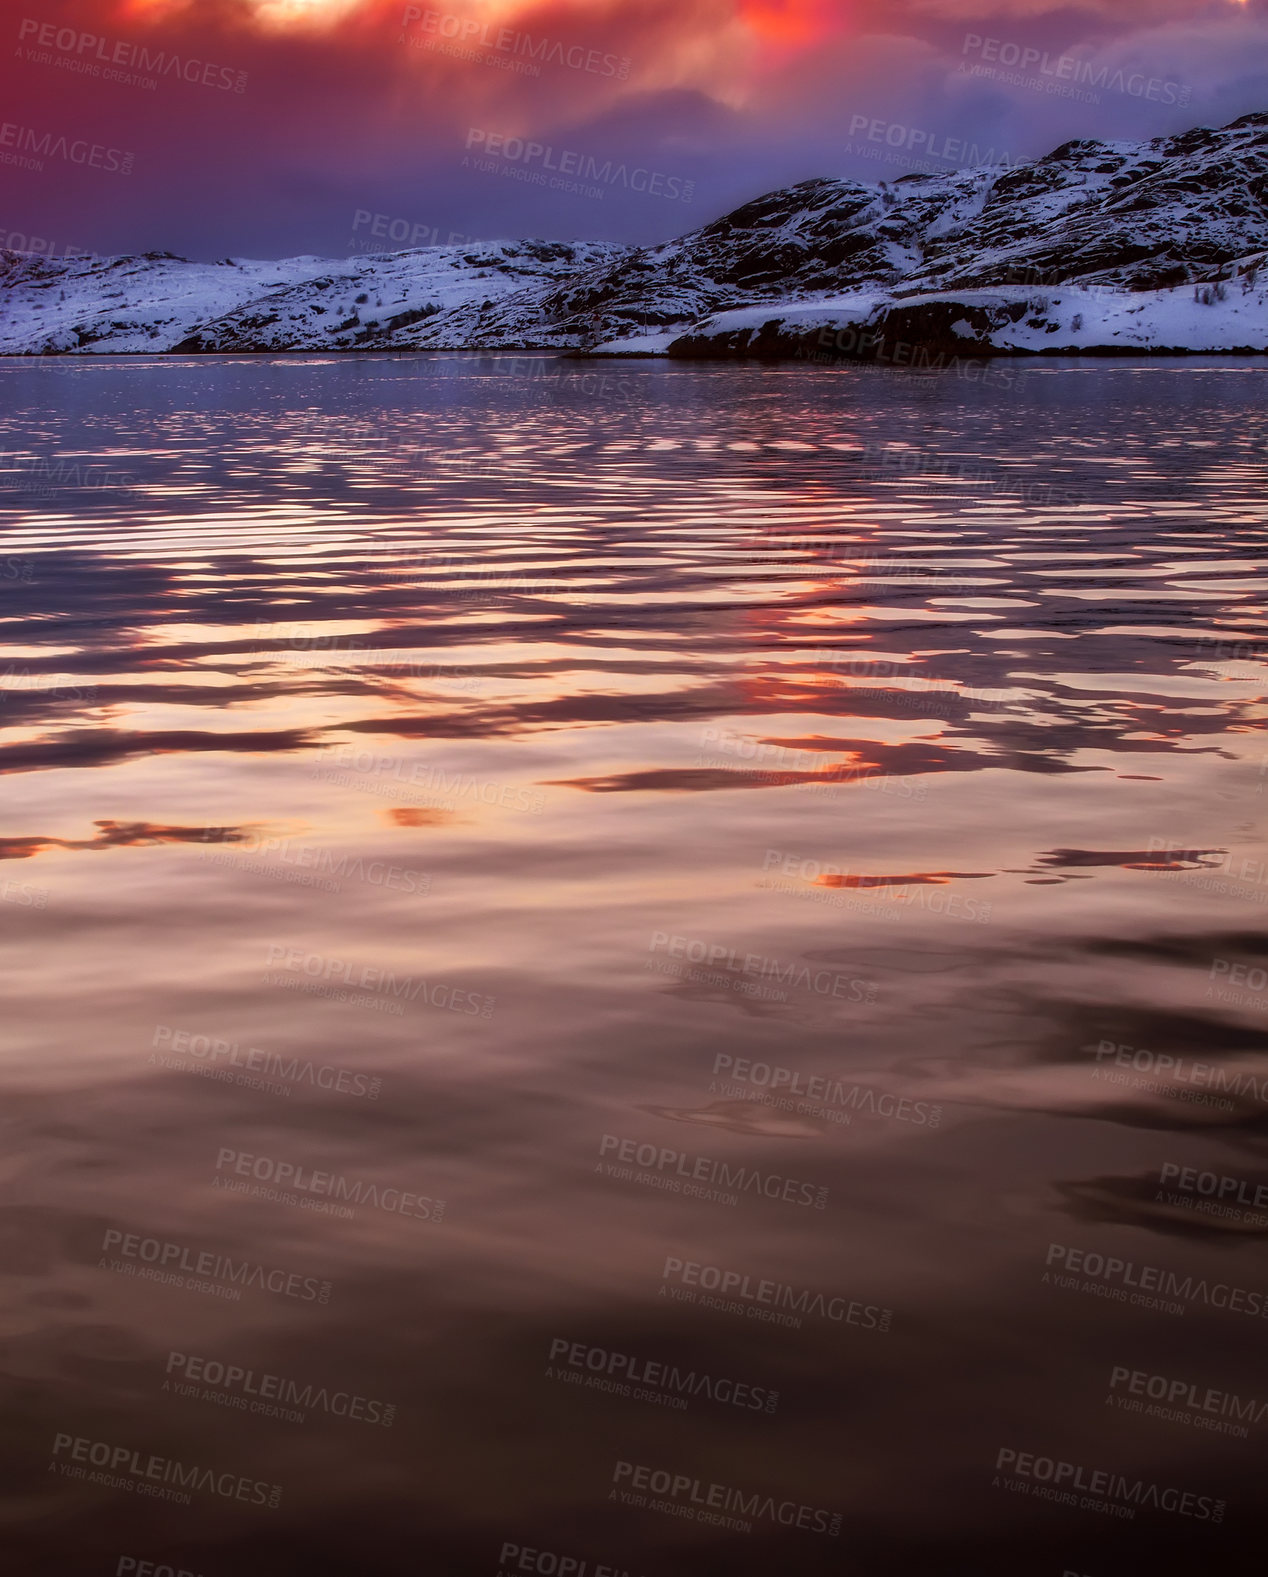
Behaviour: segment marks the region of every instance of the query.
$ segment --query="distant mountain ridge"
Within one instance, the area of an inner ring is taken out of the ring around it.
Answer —
[[[0,251],[0,354],[551,349],[596,353],[734,357],[790,355],[817,346],[846,359],[896,339],[955,353],[1268,350],[1268,209],[1268,112],[1257,112],[1219,129],[1202,128],[1145,142],[1073,141],[1030,163],[901,177],[890,184],[816,178],[763,196],[682,237],[654,247],[526,241],[425,248],[338,261],[305,257],[276,262],[191,263],[162,253],[115,259],[43,260]]]

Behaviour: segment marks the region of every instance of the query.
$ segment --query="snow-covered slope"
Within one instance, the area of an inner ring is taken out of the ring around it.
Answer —
[[[955,290],[894,297],[862,292],[788,306],[752,306],[715,314],[665,343],[664,352],[673,357],[703,359],[806,357],[822,363],[862,359],[911,368],[945,367],[955,358],[966,359],[1004,353],[1064,355],[1207,352],[1268,353],[1268,253],[1259,253],[1225,266],[1215,282],[1132,293],[1112,284]],[[633,337],[604,347],[610,354],[640,354],[640,339]]]
[[[435,316],[455,326],[452,332],[477,338],[483,315],[501,298],[534,286],[537,294],[571,273],[590,270],[627,249],[606,244],[527,241],[433,247],[339,261],[308,256],[273,262],[228,259],[216,264],[193,263],[163,252],[112,259],[42,260],[0,250],[0,353],[327,350],[386,348],[405,342],[401,331]]]
[[[1203,128],[1143,143],[1075,141],[1030,164],[903,177],[889,185],[820,179],[768,194],[677,240],[650,248],[524,241],[422,249],[340,262],[304,257],[277,263],[192,264],[168,255],[55,263],[0,253],[0,352],[76,352],[551,348],[682,356],[881,355],[899,345],[960,353],[1147,350],[1268,350],[1268,304],[1260,277],[1268,242],[1268,113],[1256,113],[1218,130]]]

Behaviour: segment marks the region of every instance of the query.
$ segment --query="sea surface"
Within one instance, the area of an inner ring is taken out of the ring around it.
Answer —
[[[1268,752],[1264,732],[1268,370],[1262,358],[1004,362],[937,373],[488,357],[279,357],[0,361],[0,930],[3,934],[2,1531],[7,1570],[43,1577],[182,1571],[200,1576],[585,1577],[1042,1577],[1262,1573],[1262,1459],[1268,1432]]]

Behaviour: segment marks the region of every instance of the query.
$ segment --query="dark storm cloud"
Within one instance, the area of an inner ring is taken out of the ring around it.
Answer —
[[[816,174],[890,180],[923,157],[933,170],[994,156],[1035,157],[1073,136],[1141,138],[1229,120],[1268,102],[1268,28],[1262,4],[1217,4],[1197,14],[1172,0],[1068,8],[1031,0],[829,4],[766,5],[760,0],[650,0],[585,10],[563,4],[476,6],[473,1],[257,0],[184,6],[146,0],[21,0],[3,25],[12,46],[3,55],[5,122],[88,140],[135,156],[131,175],[54,160],[42,171],[9,169],[4,229],[106,253],[164,247],[190,256],[348,254],[355,213],[382,213],[447,237],[528,234],[653,242],[685,231],[763,190]],[[559,192],[463,165],[472,133],[499,133],[654,170],[695,185],[691,204],[614,188],[600,199]],[[138,48],[166,62],[156,76],[135,69]],[[1087,62],[1099,89],[1056,61]]]

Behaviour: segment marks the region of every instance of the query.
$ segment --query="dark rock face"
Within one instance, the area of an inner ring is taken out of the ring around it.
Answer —
[[[672,343],[667,352],[672,359],[697,360],[753,359],[758,360],[807,359],[821,365],[843,362],[874,362],[889,366],[928,370],[999,354],[990,334],[1007,322],[1019,322],[1028,311],[1025,301],[987,305],[941,300],[881,305],[862,323],[806,329],[795,321],[775,317],[757,327],[687,334]]]
[[[1144,291],[1211,277],[1212,270],[1268,246],[1268,114],[1254,114],[1218,131],[1204,128],[1142,144],[1075,141],[1028,165],[903,178],[890,187],[814,179],[765,196],[679,240],[633,254],[603,272],[575,278],[541,301],[541,310],[563,334],[580,332],[582,312],[599,321],[605,337],[620,337],[644,325],[682,322],[762,300],[802,301],[817,294],[879,287],[895,295],[1077,281]]]

